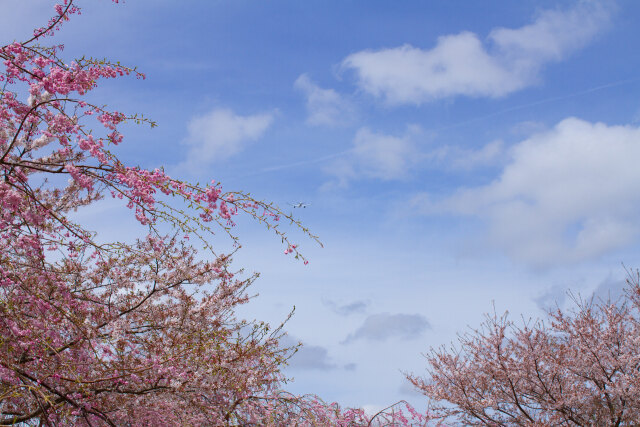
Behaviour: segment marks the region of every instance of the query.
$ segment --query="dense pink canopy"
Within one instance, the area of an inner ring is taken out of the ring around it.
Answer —
[[[461,337],[459,348],[433,350],[427,357],[430,373],[427,379],[409,375],[410,381],[434,402],[441,401],[441,406],[434,405],[434,415],[441,419],[466,425],[607,426],[627,426],[638,425],[640,418],[640,285],[638,273],[630,273],[625,296],[619,301],[575,300],[576,306],[572,311],[564,312],[559,309],[549,313],[548,320],[534,322],[518,327],[504,316],[488,316],[483,328]]]
[[[215,228],[230,232],[235,214],[247,214],[274,230],[286,245],[286,251],[307,262],[275,224],[283,216],[313,235],[271,203],[260,202],[242,193],[225,193],[215,182],[203,187],[169,177],[162,169],[148,170],[122,163],[109,149],[123,141],[118,125],[125,122],[154,123],[140,116],[131,116],[84,102],[82,97],[102,80],[130,75],[145,78],[139,71],[114,63],[85,58],[67,63],[60,58],[61,46],[44,47],[45,40],[78,10],[71,0],[55,6],[56,14],[45,27],[35,30],[33,38],[1,47],[0,98],[0,425],[23,423],[46,425],[280,425],[293,424],[330,425],[361,425],[371,422],[362,410],[346,409],[309,396],[297,397],[283,391],[284,377],[279,370],[295,349],[282,349],[278,343],[282,329],[235,318],[234,308],[248,300],[246,289],[256,277],[238,277],[230,271],[230,254],[217,254],[211,242]],[[103,243],[96,234],[70,219],[70,213],[107,196],[122,200],[148,234],[138,241]],[[408,423],[401,412],[390,410],[376,418]],[[199,254],[187,237],[199,238],[206,251]],[[169,226],[174,230],[167,236],[159,231]]]

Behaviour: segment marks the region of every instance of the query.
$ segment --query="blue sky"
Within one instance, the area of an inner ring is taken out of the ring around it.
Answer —
[[[253,290],[261,295],[242,310],[244,315],[277,323],[296,305],[296,314],[287,326],[292,338],[306,344],[287,371],[295,379],[290,390],[358,406],[379,407],[404,398],[418,405],[424,401],[405,385],[401,371],[424,372],[422,352],[456,339],[456,333],[478,325],[484,312],[509,310],[514,318],[543,315],[543,306],[567,303],[567,288],[583,294],[616,292],[625,276],[622,266],[639,267],[640,159],[640,57],[638,53],[640,3],[633,1],[333,1],[130,1],[118,6],[105,1],[80,1],[84,14],[68,23],[60,35],[68,58],[85,54],[139,66],[148,80],[121,79],[103,84],[91,97],[120,111],[142,113],[158,122],[158,128],[128,127],[119,154],[127,161],[151,168],[163,165],[172,173],[194,181],[220,180],[226,189],[241,189],[284,206],[301,200],[312,205],[295,213],[325,244],[324,250],[300,238],[309,266],[304,266],[283,255],[278,241],[257,226],[243,222],[238,231],[244,243],[235,264],[262,273]],[[50,0],[3,0],[0,34],[3,43],[26,36],[49,16]],[[84,214],[88,223],[108,236],[125,238],[136,225],[125,220],[128,212],[111,202]]]

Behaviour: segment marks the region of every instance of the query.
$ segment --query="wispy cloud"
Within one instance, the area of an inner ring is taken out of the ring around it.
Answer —
[[[354,301],[350,303],[344,304],[338,304],[331,300],[323,300],[323,304],[331,309],[335,313],[343,316],[347,316],[352,314],[361,313],[365,312],[367,307],[369,304],[368,302],[360,300]]]
[[[435,166],[442,168],[457,170],[468,170],[486,166],[490,166],[495,164],[501,160],[504,154],[504,143],[500,140],[495,140],[485,145],[478,149],[471,149],[454,146],[445,145],[437,149],[431,151],[425,154],[430,166]]]
[[[430,200],[427,194],[419,196],[413,202],[427,214],[451,213],[480,217],[488,222],[490,243],[503,250],[512,257],[536,267],[546,267],[563,263],[587,260],[629,244],[640,234],[637,218],[640,214],[640,195],[637,191],[640,173],[636,160],[640,155],[640,128],[632,126],[611,126],[601,123],[591,123],[575,118],[564,120],[548,131],[536,134],[512,147],[510,154],[511,159],[496,180],[485,186],[459,189],[456,193],[442,200]]]
[[[411,340],[417,338],[430,327],[429,323],[425,317],[417,314],[397,314],[381,313],[368,316],[360,327],[355,331],[347,336],[343,343],[349,343],[359,340],[384,341],[391,339]]]
[[[361,128],[355,135],[354,142],[353,155],[357,158],[363,173],[368,176],[385,180],[395,179],[404,177],[414,158],[417,150],[410,134],[406,134],[400,137],[373,132],[367,128]]]
[[[354,113],[354,107],[349,101],[332,89],[324,89],[320,87],[310,79],[308,75],[303,74],[294,82],[294,87],[302,92],[306,97],[306,106],[308,114],[307,123],[314,125],[335,126],[347,124],[353,119]]]
[[[427,138],[421,128],[417,126],[409,126],[403,135],[394,135],[373,131],[365,127],[358,130],[353,140],[353,145],[351,149],[325,167],[324,171],[338,180],[330,185],[346,186],[350,181],[362,179],[375,179],[385,181],[400,180],[408,178],[415,169],[426,168],[452,170],[466,170],[495,165],[503,159],[505,150],[501,141],[493,141],[477,149],[472,149],[449,145],[445,145],[438,147],[420,147],[427,144]]]
[[[194,118],[187,124],[188,134],[185,141],[189,147],[186,158],[181,166],[196,168],[215,162],[223,161],[240,152],[248,142],[257,140],[262,136],[272,123],[274,119],[274,114],[269,112],[245,116],[239,115],[228,109],[218,108],[206,114]]]
[[[336,177],[341,185],[345,185],[351,180],[364,177],[384,180],[388,181],[405,178],[412,167],[417,163],[419,151],[414,141],[416,129],[409,129],[403,136],[398,136],[374,132],[365,127],[358,130],[354,138],[352,149],[343,157],[333,162],[325,168],[326,172]]]
[[[362,90],[383,99],[390,104],[419,104],[437,99],[460,95],[478,97],[500,97],[535,83],[543,66],[551,62],[563,60],[570,53],[583,47],[597,35],[608,23],[612,9],[612,2],[607,1],[583,0],[567,11],[549,10],[541,12],[531,24],[515,29],[495,28],[484,43],[475,33],[467,32],[439,37],[435,47],[426,50],[408,45],[388,49],[360,51],[349,56],[343,61],[342,66],[355,71],[358,84]]]

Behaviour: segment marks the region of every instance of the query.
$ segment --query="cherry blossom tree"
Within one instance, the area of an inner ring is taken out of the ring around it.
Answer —
[[[412,375],[407,376],[416,388],[430,398],[434,415],[440,419],[470,425],[509,426],[513,425],[622,426],[638,425],[640,418],[640,282],[638,272],[630,272],[625,297],[618,301],[584,300],[574,296],[575,308],[565,312],[558,308],[548,313],[548,318],[518,326],[508,320],[507,316],[488,315],[482,328],[460,337],[458,348],[432,350],[427,356],[430,374],[425,378]]]
[[[124,140],[116,126],[127,121],[148,121],[87,103],[80,98],[96,87],[98,80],[132,74],[142,78],[142,74],[124,66],[85,58],[67,64],[57,57],[63,46],[44,47],[39,44],[79,9],[70,0],[56,6],[56,16],[28,40],[3,46],[0,52],[4,67],[0,82],[4,85],[0,106],[0,331],[0,424],[27,422],[50,424],[74,423],[119,425],[160,422],[165,424],[213,424],[271,416],[276,413],[258,399],[277,399],[282,378],[279,368],[291,352],[278,346],[279,328],[271,332],[266,324],[244,322],[233,317],[233,308],[247,301],[246,289],[255,277],[240,279],[228,270],[230,255],[216,254],[206,240],[214,223],[229,231],[239,210],[271,226],[282,213],[277,207],[257,201],[241,193],[225,193],[215,184],[202,187],[171,178],[161,170],[150,171],[125,165],[108,149]],[[124,200],[149,235],[135,243],[102,243],[96,235],[70,219],[70,213],[106,196]],[[211,256],[207,262],[181,236],[200,236]],[[171,224],[181,232],[166,237],[159,232],[159,223]],[[87,128],[94,123],[106,129],[100,137]],[[168,197],[178,198],[185,207],[167,204]],[[296,246],[287,244],[287,251],[297,252]]]
[[[240,192],[224,192],[219,184],[197,185],[170,177],[161,169],[149,170],[125,164],[111,151],[124,140],[118,125],[129,122],[155,124],[142,116],[129,115],[87,102],[82,98],[102,80],[126,76],[145,77],[138,70],[115,63],[84,57],[68,63],[61,58],[62,45],[47,46],[43,43],[80,9],[71,0],[55,5],[55,16],[28,40],[1,46],[0,105],[0,425],[351,425],[407,425],[414,420],[424,424],[428,419],[406,404],[407,416],[396,405],[371,417],[359,409],[345,409],[312,396],[293,396],[282,389],[286,381],[280,369],[296,348],[281,348],[282,328],[235,318],[234,309],[249,300],[246,290],[257,276],[245,277],[230,269],[231,253],[217,253],[212,243],[214,232],[223,230],[237,243],[232,230],[235,215],[246,214],[275,232],[295,258],[307,262],[277,225],[283,217],[317,241],[301,224],[274,205]],[[132,242],[106,242],[74,219],[72,213],[105,198],[120,200],[133,214],[147,235]],[[189,238],[200,241],[200,253]]]

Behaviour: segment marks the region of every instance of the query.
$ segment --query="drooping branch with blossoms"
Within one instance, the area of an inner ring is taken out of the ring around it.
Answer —
[[[410,425],[402,411],[393,409],[369,417],[360,409],[344,409],[311,396],[292,396],[281,389],[286,381],[280,370],[295,349],[279,346],[282,328],[235,318],[234,309],[249,300],[246,290],[256,277],[243,278],[230,270],[231,255],[216,253],[210,239],[220,228],[235,240],[233,217],[243,212],[273,230],[286,246],[285,252],[308,262],[277,225],[283,217],[316,241],[316,236],[280,208],[241,192],[224,192],[219,184],[197,185],[170,177],[161,169],[149,170],[123,163],[110,149],[124,141],[118,127],[127,122],[156,124],[139,115],[129,115],[90,103],[82,98],[103,80],[127,76],[144,77],[138,70],[112,62],[84,57],[68,63],[60,58],[63,46],[42,46],[79,8],[70,0],[63,0],[46,26],[35,30],[30,39],[1,46],[0,101],[0,425],[363,425]],[[106,197],[122,200],[149,234],[133,242],[101,242],[97,235],[69,217],[71,213]],[[198,236],[206,251],[204,257],[183,237]],[[424,423],[427,418],[416,413],[408,417]],[[160,231],[168,225],[174,230],[167,236]],[[104,133],[93,132],[96,124]]]

